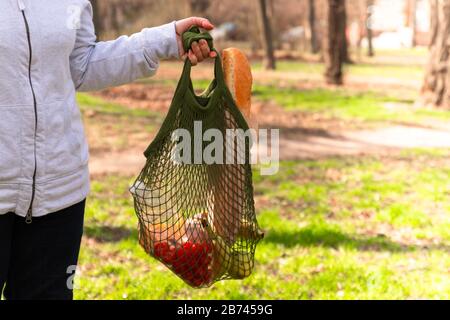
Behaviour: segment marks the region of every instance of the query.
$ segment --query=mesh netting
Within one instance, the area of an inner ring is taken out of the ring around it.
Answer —
[[[190,78],[191,63],[187,60],[168,114],[158,134],[145,153],[148,161],[130,190],[135,200],[135,208],[139,221],[139,235],[140,243],[146,252],[163,263],[188,284],[194,287],[206,287],[219,280],[226,279],[241,279],[250,275],[254,267],[254,256],[257,243],[262,237],[255,215],[250,160],[251,140],[237,134],[232,137],[228,133],[248,130],[248,126],[233,100],[224,82],[220,58],[216,57],[215,72],[216,78],[202,96],[195,95]],[[222,157],[223,162],[218,161],[212,162],[201,157],[214,140],[216,148],[209,154]],[[221,133],[223,140],[205,139],[210,128],[216,134]],[[178,133],[180,128],[191,136],[191,141],[186,143],[186,136]],[[180,142],[191,147],[180,150]]]

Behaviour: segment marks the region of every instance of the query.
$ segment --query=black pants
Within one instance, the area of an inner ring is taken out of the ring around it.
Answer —
[[[32,224],[26,224],[25,219],[10,213],[0,216],[0,299],[2,291],[5,298],[9,300],[40,300],[44,299],[67,300],[73,299],[73,289],[72,282],[77,263],[83,229],[85,200],[73,206],[40,218],[33,218]]]

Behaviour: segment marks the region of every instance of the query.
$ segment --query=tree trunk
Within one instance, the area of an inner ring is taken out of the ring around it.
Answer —
[[[345,0],[344,1],[344,9],[340,11],[340,16],[339,20],[342,25],[340,28],[343,28],[344,31],[339,34],[342,38],[342,47],[341,47],[343,59],[344,59],[344,63],[347,63],[352,64],[353,62],[350,57],[348,45],[347,32],[347,14],[345,6]]]
[[[365,22],[368,45],[368,50],[367,54],[369,57],[373,57],[375,55],[374,51],[373,42],[373,26],[371,20],[371,18],[373,11],[374,0],[366,0],[366,24]]]
[[[430,54],[428,66],[427,65],[425,80],[422,89],[421,103],[426,106],[432,106],[446,108],[450,108],[450,94],[449,90],[450,74],[448,71],[450,66],[450,52],[449,48],[450,26],[450,0],[431,0],[431,39],[429,48]]]
[[[412,31],[412,46],[413,48],[417,46],[417,0],[410,0],[411,2],[410,23]]]
[[[188,17],[193,16],[193,5],[191,0],[185,0],[183,1],[184,5],[184,13],[185,17]]]
[[[328,84],[343,85],[343,64],[345,60],[344,51],[343,49],[345,36],[345,24],[343,20],[345,17],[345,0],[327,0],[326,12],[327,26],[325,31],[324,44],[324,57],[326,68],[325,78]]]
[[[311,53],[315,54],[319,52],[319,45],[317,40],[316,19],[316,15],[315,0],[309,0],[309,16],[308,16],[311,39],[310,37]]]
[[[272,35],[271,27],[269,18],[267,12],[267,5],[266,0],[259,0],[260,18],[263,34],[263,43],[265,54],[264,61],[264,65],[265,69],[275,70],[276,65],[273,46]]]
[[[96,33],[99,38],[100,38],[103,32],[103,28],[100,17],[100,10],[98,2],[98,0],[90,0],[93,10],[93,20],[95,28]]]

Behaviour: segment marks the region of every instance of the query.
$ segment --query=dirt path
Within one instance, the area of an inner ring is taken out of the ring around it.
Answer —
[[[310,131],[303,129],[285,129],[280,131],[280,160],[289,160],[312,159],[335,156],[357,156],[375,154],[386,154],[399,151],[408,148],[450,148],[450,122],[445,128],[424,128],[404,126],[395,126],[372,130],[353,131],[337,133],[332,133],[324,131]],[[129,175],[137,174],[146,161],[141,152],[145,146],[140,148],[135,146],[133,149],[113,152],[98,153],[91,156],[90,165],[91,175],[119,173]]]
[[[450,148],[450,131],[402,126],[395,126],[369,131],[358,131],[344,132],[336,135],[332,134],[319,135],[315,134],[298,134],[296,137],[292,136],[281,135],[280,144],[280,158],[283,160],[292,160],[316,158],[334,156],[343,156],[375,154],[385,154],[394,152],[409,148]]]
[[[314,159],[335,156],[355,156],[373,154],[387,154],[399,151],[406,148],[450,148],[450,122],[436,121],[425,123],[423,127],[395,124],[391,124],[386,127],[370,126],[366,123],[351,122],[335,119],[321,118],[320,114],[310,114],[302,112],[285,112],[282,107],[270,102],[254,101],[252,109],[259,123],[259,128],[280,128],[280,160]],[[90,165],[92,175],[102,174],[119,173],[130,175],[136,175],[146,162],[141,152],[148,146],[149,138],[146,133],[140,138],[121,131],[124,144],[119,148],[102,148],[113,143],[97,138],[106,132],[112,137],[116,129],[107,120],[105,124],[110,124],[110,131],[99,125],[98,132],[91,130],[90,135],[90,141],[93,148]],[[170,86],[163,85],[133,84],[103,91],[100,95],[109,101],[132,108],[144,109],[153,111],[160,114],[165,114],[168,109],[173,91]],[[367,78],[365,84],[359,84],[357,77],[351,81],[354,88],[367,89]],[[167,68],[165,76],[173,78],[169,71],[178,72],[178,69]],[[404,84],[396,82],[398,86],[416,87],[417,83]],[[198,69],[197,76],[201,73],[205,69]],[[271,79],[277,75],[276,73],[266,78]],[[401,87],[395,87],[395,90],[401,90]],[[260,80],[266,76],[259,75]],[[303,87],[309,84],[302,82]]]

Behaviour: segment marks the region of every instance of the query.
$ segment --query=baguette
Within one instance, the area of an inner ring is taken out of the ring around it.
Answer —
[[[251,115],[251,99],[253,79],[250,64],[245,54],[241,50],[234,48],[229,48],[224,50],[222,56],[225,81],[238,107],[248,123]]]
[[[238,49],[234,48],[228,48],[223,51],[222,56],[222,60],[225,82],[237,106],[247,122],[251,125],[252,121],[251,106],[251,99],[253,79],[250,64],[244,53]],[[228,243],[233,243],[239,236],[244,222],[233,219],[231,215],[242,210],[243,204],[233,202],[233,198],[242,198],[245,190],[245,179],[237,179],[234,183],[234,189],[226,193],[223,189],[221,185],[214,185],[214,205],[213,224],[215,233]],[[243,167],[237,164],[229,164],[222,167],[220,174],[224,177],[244,177]]]

